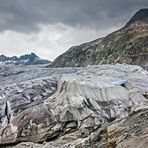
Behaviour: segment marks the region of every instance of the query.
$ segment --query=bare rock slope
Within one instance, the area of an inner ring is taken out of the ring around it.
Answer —
[[[107,37],[97,39],[93,41],[76,46],[72,47],[64,53],[55,59],[53,63],[50,65],[53,67],[63,67],[80,66],[84,66],[97,64],[101,64],[122,63],[126,63],[130,64],[143,65],[147,66],[148,64],[148,9],[141,9],[135,14],[125,26],[118,30],[106,36]]]

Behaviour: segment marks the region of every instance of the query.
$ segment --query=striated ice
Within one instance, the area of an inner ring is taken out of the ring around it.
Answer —
[[[148,108],[148,72],[144,71],[141,67],[133,65],[119,64],[115,65],[99,65],[80,68],[61,68],[53,69],[42,66],[23,66],[25,67],[18,66],[2,65],[0,73],[0,114],[0,124],[1,128],[0,144],[4,144],[17,143],[23,141],[42,142],[54,139],[69,132],[77,131],[89,133],[89,130],[94,131],[106,123],[126,117],[130,114],[140,110]]]

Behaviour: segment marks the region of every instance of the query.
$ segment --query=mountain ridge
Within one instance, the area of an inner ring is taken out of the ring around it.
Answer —
[[[148,21],[148,9],[144,8],[145,9],[141,9],[135,13],[135,14],[129,21],[125,26],[127,27],[128,26],[136,21]]]
[[[106,36],[107,37],[100,38],[90,42],[84,43],[80,45],[72,47],[64,53],[55,59],[51,65],[51,67],[56,67],[85,66],[97,64],[105,64],[120,63],[124,63],[142,65],[147,65],[148,63],[148,13],[148,9],[140,9],[127,23],[125,26],[118,30]]]
[[[35,53],[33,53],[29,54],[22,55],[19,57],[15,56],[9,57],[2,54],[1,56],[0,54],[0,62],[6,64],[15,64],[20,65],[18,64],[31,65],[43,64],[47,64],[51,63],[50,61],[43,59],[39,58]]]

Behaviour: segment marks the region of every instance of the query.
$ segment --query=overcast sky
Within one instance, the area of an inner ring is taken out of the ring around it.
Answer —
[[[19,55],[33,52],[40,56],[40,57],[52,60],[72,46],[76,45],[102,37],[113,31],[118,29],[124,25],[132,16],[135,12],[142,8],[148,8],[148,0],[0,0],[0,54],[4,54],[10,56],[15,55]]]

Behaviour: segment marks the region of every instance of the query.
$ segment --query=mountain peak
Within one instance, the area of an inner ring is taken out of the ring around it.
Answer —
[[[136,22],[137,21],[148,21],[148,8],[143,8],[145,9],[141,9],[135,13],[135,14],[126,25],[127,26],[131,25],[131,24]]]
[[[47,64],[51,62],[49,61],[48,60],[39,58],[35,53],[30,53],[32,54],[26,54],[19,57],[15,56],[11,57],[8,57],[4,55],[0,55],[0,64],[1,62],[7,64],[13,64],[11,63],[16,64],[21,64],[30,65],[43,64]]]
[[[31,53],[30,55],[35,57],[38,58],[39,58],[35,53]]]
[[[27,60],[28,59],[34,61],[32,60],[39,59],[39,57],[34,53],[30,53],[32,54],[26,54],[19,57],[20,60]]]

